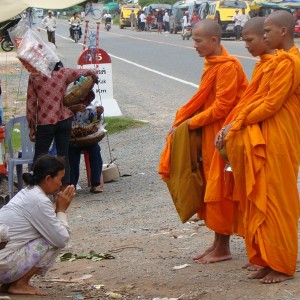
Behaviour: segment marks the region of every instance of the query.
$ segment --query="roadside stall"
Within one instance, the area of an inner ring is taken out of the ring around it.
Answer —
[[[259,1],[253,1],[250,6],[250,13],[251,17],[257,16],[264,17],[265,17],[271,14],[273,11],[278,10],[282,10],[291,11],[289,8],[283,5],[283,2],[279,1],[277,3],[273,2]]]

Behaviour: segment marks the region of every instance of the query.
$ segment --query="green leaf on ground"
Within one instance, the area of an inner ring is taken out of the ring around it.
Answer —
[[[105,259],[114,259],[115,257],[110,254],[102,253],[97,253],[93,250],[88,253],[89,254],[81,253],[77,253],[79,254],[68,252],[62,253],[58,258],[57,260],[60,261],[73,261],[77,259],[89,259],[93,261],[97,261]]]

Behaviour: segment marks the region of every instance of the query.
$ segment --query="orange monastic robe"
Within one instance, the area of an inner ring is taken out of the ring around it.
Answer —
[[[207,226],[216,232],[223,234],[229,234],[236,233],[243,236],[243,227],[242,216],[239,207],[238,198],[234,189],[233,176],[231,172],[224,172],[224,161],[220,156],[216,149],[214,153],[208,178],[207,183],[205,197],[207,220]],[[272,54],[265,54],[260,56],[260,60],[256,64],[254,68],[251,81],[245,92],[239,102],[230,113],[224,122],[223,126],[231,123],[235,118],[240,110],[247,104],[252,102],[259,87],[266,70],[272,62],[272,58],[276,56]],[[232,226],[231,231],[224,232],[223,219],[225,218]],[[219,207],[219,214],[215,214],[216,207]]]
[[[214,137],[221,128],[228,114],[239,101],[247,86],[247,79],[244,73],[241,65],[237,59],[229,55],[222,45],[222,52],[220,56],[216,56],[206,57],[205,61],[204,70],[201,80],[200,86],[196,94],[182,107],[177,111],[173,125],[174,128],[189,118],[189,125],[190,131],[201,127],[202,133],[202,154],[203,166],[205,177],[208,176],[210,165],[214,150]],[[168,179],[170,175],[171,158],[170,153],[172,136],[168,135],[166,146],[162,153],[158,170],[164,180]],[[200,215],[204,218],[203,211]]]
[[[298,242],[299,197],[297,186],[297,180],[300,157],[300,56],[298,48],[294,47],[288,52],[279,51],[266,72],[258,91],[256,101],[246,105],[237,117],[226,138],[226,149],[233,172],[243,215],[246,248],[250,262],[263,266],[268,266],[277,271],[290,275],[294,274],[297,260]]]

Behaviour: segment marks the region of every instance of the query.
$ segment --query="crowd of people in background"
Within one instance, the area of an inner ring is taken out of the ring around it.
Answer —
[[[153,28],[158,33],[166,32],[170,32],[170,11],[162,9],[153,10],[145,14],[145,11],[141,10],[136,15],[133,9],[130,15],[131,27],[132,30],[152,32]],[[244,24],[251,18],[249,14],[245,12],[244,8],[240,9],[236,9],[236,14],[232,18],[234,25],[235,36],[238,41],[241,37],[241,34]],[[188,11],[185,11],[181,19],[182,29],[188,26],[194,27],[197,22],[201,19],[196,10],[190,16]]]
[[[170,28],[169,24],[170,20],[169,11],[167,10],[160,9],[158,10],[153,10],[147,13],[147,14],[142,10],[141,10],[135,15],[133,10],[130,17],[131,24],[131,28],[132,30],[136,29],[138,31],[143,31],[152,32],[153,29],[157,30],[157,33],[168,32],[169,32]]]

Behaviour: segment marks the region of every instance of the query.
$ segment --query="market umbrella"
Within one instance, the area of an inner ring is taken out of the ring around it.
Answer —
[[[12,18],[16,16],[26,9],[30,7],[34,7],[46,9],[62,9],[84,2],[81,0],[42,0],[44,1],[38,0],[1,0],[0,9],[0,22],[2,22]]]

